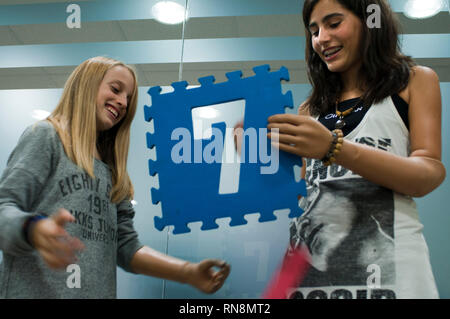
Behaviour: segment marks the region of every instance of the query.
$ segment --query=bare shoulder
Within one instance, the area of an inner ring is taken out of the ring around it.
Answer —
[[[432,69],[428,67],[422,66],[417,66],[412,69],[409,86],[409,93],[410,101],[419,99],[421,100],[425,98],[431,99],[434,97],[440,96],[440,89],[439,78],[436,72]]]
[[[430,90],[434,88],[439,87],[439,78],[436,72],[432,69],[428,67],[422,66],[414,66],[411,71],[410,80],[408,85],[409,89],[409,94],[410,98],[418,93],[422,92],[426,90]]]
[[[427,81],[439,82],[439,78],[437,74],[434,70],[430,68],[425,66],[421,66],[417,65],[412,68],[411,73],[410,80],[410,84],[413,85],[422,82],[429,82]]]
[[[438,130],[433,138],[437,140],[437,136],[440,134],[442,102],[439,79],[435,71],[427,67],[417,66],[411,72],[410,84],[408,84],[409,90],[409,114],[411,133],[417,132],[425,137],[424,132],[432,127]]]
[[[403,91],[398,94],[409,104],[412,96],[421,91],[434,88],[439,87],[439,78],[436,72],[432,69],[428,67],[418,65],[411,68],[410,77],[409,82],[407,86]]]

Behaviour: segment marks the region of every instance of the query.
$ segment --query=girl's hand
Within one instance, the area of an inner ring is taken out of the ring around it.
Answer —
[[[235,125],[233,129],[234,143],[236,152],[239,154],[241,154],[242,141],[243,129],[244,125],[243,120],[242,120],[235,124]]]
[[[267,127],[269,130],[268,136],[272,141],[272,145],[273,145],[281,150],[303,157],[309,158],[322,159],[328,151],[332,142],[332,134],[327,128],[310,116],[290,114],[278,114],[269,117],[268,121],[269,123]],[[278,128],[279,131],[270,131]],[[275,142],[277,138],[279,142]]]
[[[220,289],[228,276],[230,272],[230,265],[222,261],[214,259],[207,259],[197,263],[186,263],[187,279],[187,283],[195,287],[201,291],[205,293],[213,293]],[[220,268],[220,270],[214,270],[214,266]]]
[[[82,250],[84,246],[79,239],[72,237],[65,231],[64,227],[67,222],[74,222],[75,218],[66,209],[60,209],[57,213],[48,218],[37,221],[33,227],[30,235],[31,243],[39,253],[45,262],[50,268],[59,270],[64,269],[69,265],[76,262],[76,252]]]

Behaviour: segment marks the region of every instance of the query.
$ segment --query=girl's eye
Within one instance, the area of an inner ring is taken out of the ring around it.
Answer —
[[[111,88],[114,93],[118,93],[119,91],[119,89],[113,86]]]
[[[338,23],[331,24],[330,27],[333,28],[337,28],[339,26],[341,22],[336,22]]]

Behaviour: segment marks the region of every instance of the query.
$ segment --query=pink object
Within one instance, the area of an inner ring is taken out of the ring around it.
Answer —
[[[303,279],[309,267],[308,256],[306,251],[301,249],[297,249],[290,255],[285,257],[279,270],[274,275],[268,287],[262,297],[264,299],[286,299],[288,290],[290,288],[296,287]]]

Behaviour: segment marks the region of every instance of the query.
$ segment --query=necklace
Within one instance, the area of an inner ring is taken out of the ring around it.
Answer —
[[[336,114],[339,118],[336,123],[335,126],[336,129],[342,129],[346,124],[344,120],[344,116],[345,117],[351,113],[358,105],[361,101],[359,99],[355,105],[342,112],[341,113],[338,109],[338,106],[339,98],[336,102]]]

